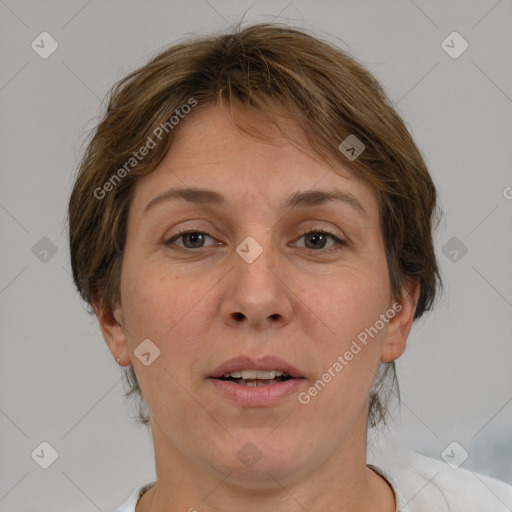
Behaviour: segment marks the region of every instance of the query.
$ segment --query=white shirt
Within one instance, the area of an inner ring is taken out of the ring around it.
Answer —
[[[410,451],[402,457],[401,464],[386,462],[378,464],[367,464],[386,479],[393,488],[397,505],[396,512],[512,512],[512,486],[498,480],[461,468],[453,469],[444,462],[437,460]],[[152,481],[139,486],[130,497],[116,512],[135,512],[136,503],[145,490],[149,489],[156,482]],[[388,466],[384,470],[383,465]]]

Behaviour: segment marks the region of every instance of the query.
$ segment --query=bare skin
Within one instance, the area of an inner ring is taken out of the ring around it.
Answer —
[[[212,511],[277,512],[342,510],[346,512],[395,512],[394,494],[387,481],[366,466],[368,397],[379,363],[393,361],[404,352],[420,287],[416,281],[399,297],[392,297],[376,198],[369,187],[341,167],[337,173],[293,147],[276,133],[273,145],[258,141],[239,132],[220,107],[194,112],[183,122],[171,149],[160,167],[137,183],[130,211],[121,278],[121,303],[111,312],[100,299],[94,307],[112,355],[124,365],[133,364],[150,412],[158,482],[139,499],[136,512]],[[305,378],[301,390],[304,394],[346,352],[364,329],[374,325],[395,303],[400,309],[307,405],[293,395],[270,407],[241,407],[214,390],[206,379],[217,365],[236,356],[277,355],[300,370]],[[294,192],[336,190],[351,193],[367,212],[363,214],[346,202],[337,200],[285,209],[282,203]],[[193,203],[180,199],[162,201],[143,212],[150,201],[169,188],[205,187],[225,196],[225,205]],[[247,263],[235,250],[248,235],[254,238],[264,251],[251,263]],[[147,338],[159,348],[160,356],[146,367],[133,352]],[[248,443],[256,446],[262,458],[250,468],[243,465],[236,454]],[[266,123],[258,116],[240,111],[251,123]],[[179,229],[204,234],[194,238],[178,234]],[[321,239],[305,232],[329,233]],[[295,125],[289,129],[301,137]],[[266,134],[272,128],[263,124]]]

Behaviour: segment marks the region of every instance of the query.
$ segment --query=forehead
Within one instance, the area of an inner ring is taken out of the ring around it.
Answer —
[[[195,112],[182,121],[167,155],[155,171],[140,180],[135,187],[134,208],[142,211],[156,195],[168,189],[185,188],[207,188],[220,192],[229,203],[245,208],[256,201],[262,201],[272,208],[283,206],[293,193],[320,190],[338,190],[356,198],[371,218],[377,213],[377,199],[369,186],[340,165],[334,171],[307,150],[308,144],[297,122],[282,118],[282,126],[299,147],[295,146],[274,127],[269,120],[259,113],[240,108],[236,110],[236,118],[245,127],[265,136],[265,140],[260,140],[241,131],[235,124],[230,112],[217,106],[203,108]]]

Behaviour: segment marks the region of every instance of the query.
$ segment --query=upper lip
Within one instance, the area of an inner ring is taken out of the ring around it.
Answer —
[[[267,370],[275,370],[283,372],[294,378],[303,378],[302,373],[296,368],[290,364],[276,356],[267,355],[259,358],[252,358],[248,356],[239,356],[226,361],[221,364],[214,369],[209,376],[211,378],[221,378],[226,373],[245,370],[258,370],[262,371]]]

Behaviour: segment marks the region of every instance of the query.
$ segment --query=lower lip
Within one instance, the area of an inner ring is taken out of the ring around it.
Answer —
[[[212,378],[206,379],[213,385],[216,390],[239,405],[247,407],[267,407],[277,404],[284,399],[299,392],[305,381],[303,378],[297,378],[269,385],[253,386],[247,386],[238,384],[228,381]]]

